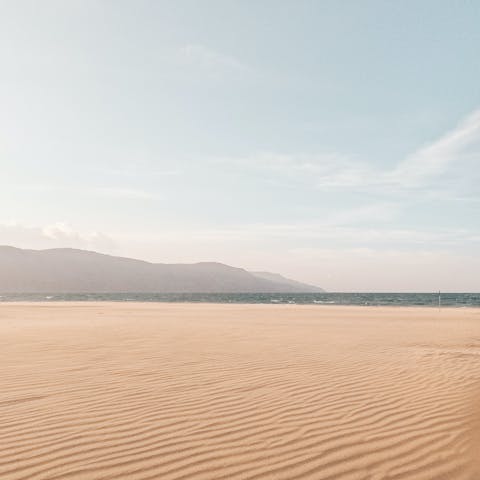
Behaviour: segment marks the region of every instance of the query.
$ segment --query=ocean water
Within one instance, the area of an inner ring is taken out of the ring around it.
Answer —
[[[398,306],[424,306],[439,307],[439,293],[337,293],[297,293],[293,294],[265,293],[236,293],[232,294],[222,293],[180,293],[176,294],[140,293],[82,294],[54,294],[50,293],[38,294],[0,294],[0,302],[13,301],[46,301],[50,302],[61,301],[104,301],[127,302],[176,302],[199,303],[288,304],[343,305]],[[480,307],[480,293],[441,293],[441,306],[458,307]]]

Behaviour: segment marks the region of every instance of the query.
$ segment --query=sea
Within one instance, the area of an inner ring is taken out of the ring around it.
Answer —
[[[169,293],[165,294],[153,293],[109,293],[69,294],[38,293],[32,294],[0,294],[0,302],[56,302],[73,301],[140,302],[201,303],[243,304],[283,304],[316,305],[396,306],[451,307],[480,307],[480,293],[421,293],[347,293],[336,292],[332,293],[294,293],[290,294],[270,293]]]

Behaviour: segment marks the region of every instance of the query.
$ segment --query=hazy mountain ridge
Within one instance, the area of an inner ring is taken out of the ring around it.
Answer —
[[[320,292],[324,291],[323,289],[287,278],[277,273],[265,272],[258,272],[249,272],[256,277],[265,280],[271,281],[280,284],[298,289],[297,291],[306,292]]]
[[[193,264],[166,264],[154,263],[123,257],[117,257],[90,251],[66,248],[42,250],[28,250],[7,246],[0,246],[0,293],[105,293],[128,292],[175,293],[187,292],[218,293],[321,292],[320,288],[287,279],[279,275],[266,272],[249,272],[243,269],[213,262],[204,262]]]

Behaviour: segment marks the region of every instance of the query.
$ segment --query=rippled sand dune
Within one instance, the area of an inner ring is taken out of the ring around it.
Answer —
[[[478,479],[469,462],[474,457],[477,413],[475,394],[480,378],[480,310],[256,305],[105,304],[0,304],[0,480],[174,479],[371,480]]]

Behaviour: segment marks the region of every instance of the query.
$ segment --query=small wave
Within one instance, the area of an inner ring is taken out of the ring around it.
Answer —
[[[322,294],[310,293],[287,294],[283,297],[275,293],[213,293],[209,294],[201,293],[174,293],[170,294],[125,292],[121,293],[53,294],[47,295],[43,293],[21,294],[12,294],[4,292],[0,297],[0,301],[93,301],[183,302],[196,303],[200,302],[223,303],[248,303],[289,304],[345,305],[392,306],[438,306],[438,293],[326,293]],[[441,306],[480,308],[480,293],[444,293]]]

